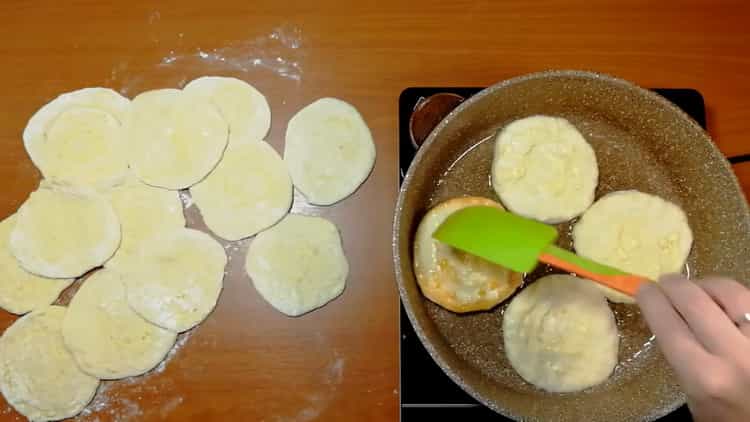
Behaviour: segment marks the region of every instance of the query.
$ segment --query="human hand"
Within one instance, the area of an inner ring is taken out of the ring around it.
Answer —
[[[733,280],[725,278],[711,278],[691,282],[678,274],[661,277],[659,284],[645,283],[637,293],[637,302],[666,359],[674,369],[677,378],[688,397],[688,405],[695,420],[717,422],[750,420],[750,318],[750,289]]]

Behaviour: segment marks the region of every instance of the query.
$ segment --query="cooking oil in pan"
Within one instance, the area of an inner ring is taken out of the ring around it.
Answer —
[[[474,143],[454,160],[441,176],[431,197],[430,207],[452,198],[463,196],[479,196],[501,202],[491,186],[491,169],[495,135],[493,134]],[[636,304],[616,304],[612,303],[611,307],[617,323],[620,337],[620,350],[619,363],[613,375],[605,384],[613,382],[622,377],[627,378],[637,372],[628,370],[629,367],[637,367],[643,364],[644,359],[654,359],[654,338],[647,329]],[[569,250],[573,250],[572,230],[577,218],[567,222],[556,225],[559,235],[556,244]],[[524,286],[544,276],[561,272],[546,265],[540,265],[533,271],[524,275]],[[490,312],[500,319],[507,305],[512,299],[512,297]],[[506,369],[495,372],[496,378],[507,377],[514,378]],[[687,267],[685,273],[690,273]],[[500,331],[501,324],[497,324]],[[505,378],[506,383],[510,378]]]

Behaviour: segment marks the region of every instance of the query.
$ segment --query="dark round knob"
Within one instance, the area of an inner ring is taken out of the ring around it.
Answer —
[[[460,104],[465,99],[462,96],[451,93],[438,93],[419,100],[415,106],[409,122],[410,136],[414,147],[418,149],[441,120]]]

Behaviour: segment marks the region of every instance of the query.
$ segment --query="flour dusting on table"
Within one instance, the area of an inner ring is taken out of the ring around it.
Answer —
[[[180,200],[182,201],[184,209],[187,209],[193,206],[194,203],[190,194],[188,190],[180,190],[179,193]]]
[[[346,361],[344,357],[340,356],[339,352],[334,350],[333,353],[333,358],[323,370],[320,376],[320,387],[313,393],[309,394],[304,397],[305,405],[291,416],[276,416],[273,420],[276,422],[308,422],[317,420],[325,409],[328,408],[338,391],[338,387],[342,383]]]
[[[106,416],[106,420],[114,420],[120,422],[136,421],[144,416],[144,411],[137,399],[141,398],[140,392],[156,392],[158,385],[150,386],[149,381],[154,375],[162,373],[167,365],[187,342],[192,335],[193,329],[179,335],[175,344],[160,364],[152,370],[141,376],[127,378],[115,381],[102,381],[98,391],[92,402],[76,417],[76,421],[99,421],[99,416]],[[184,401],[182,397],[177,396],[166,401],[159,410],[160,415],[164,417],[173,411]],[[114,388],[120,385],[127,385],[126,390],[128,397],[124,397]]]
[[[172,84],[179,87],[184,86],[188,79],[186,75],[194,75],[224,74],[228,72],[246,74],[246,78],[258,73],[269,74],[298,85],[302,82],[306,52],[304,39],[300,27],[288,24],[281,24],[268,33],[220,46],[186,47],[185,42],[186,36],[191,35],[188,28],[167,39],[153,38],[154,44],[168,46],[159,61],[151,63],[139,63],[137,57],[126,57],[113,66],[109,75],[104,82],[126,96],[133,96],[149,88],[148,80],[171,80]],[[150,18],[153,31],[157,31],[161,20]]]
[[[298,27],[287,25],[276,28],[270,33],[245,41],[234,43],[225,47],[206,49],[199,48],[191,52],[179,52],[171,49],[169,54],[163,57],[159,64],[161,66],[170,66],[179,61],[192,60],[196,59],[231,70],[247,72],[259,69],[270,71],[281,77],[299,82],[302,78],[303,69],[299,60],[299,51],[303,44],[302,33]]]

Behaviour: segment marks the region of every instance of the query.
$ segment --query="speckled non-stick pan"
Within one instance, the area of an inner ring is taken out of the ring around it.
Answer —
[[[598,197],[615,190],[636,189],[661,196],[680,205],[686,211],[695,238],[687,269],[691,277],[719,273],[750,282],[750,212],[730,167],[704,131],[684,113],[662,97],[620,79],[598,74],[576,71],[549,71],[511,79],[486,89],[461,104],[439,123],[417,154],[403,182],[396,210],[393,241],[397,279],[403,303],[416,332],[432,357],[456,383],[486,406],[516,420],[587,421],[653,420],[681,406],[686,399],[635,306],[613,305],[621,338],[618,366],[608,381],[579,393],[554,394],[541,391],[523,381],[510,365],[504,353],[501,324],[507,301],[490,311],[459,315],[433,304],[421,294],[412,269],[412,241],[420,220],[429,208],[446,199],[464,195],[478,195],[498,200],[489,183],[494,133],[513,120],[535,114],[562,116],[573,122],[594,148],[599,165]],[[559,244],[570,248],[569,224],[561,224]],[[546,270],[542,269],[526,278],[527,285]]]

